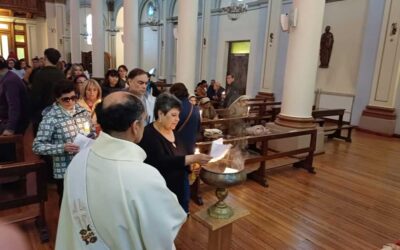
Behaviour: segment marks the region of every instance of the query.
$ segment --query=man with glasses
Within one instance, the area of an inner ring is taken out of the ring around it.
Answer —
[[[186,214],[179,204],[175,195],[167,188],[165,180],[155,168],[144,163],[146,152],[136,144],[142,139],[146,115],[143,104],[135,95],[120,91],[109,94],[95,109],[98,121],[103,130],[90,148],[83,150],[72,160],[65,177],[65,189],[57,232],[56,245],[56,250],[84,249],[175,249],[174,240],[180,228],[186,219]]]
[[[128,75],[128,84],[129,86],[128,91],[138,97],[144,103],[146,112],[147,112],[146,125],[154,121],[154,111],[155,99],[156,99],[150,92],[150,94],[146,91],[148,80],[148,73],[142,69],[138,68],[134,68],[136,69],[131,70]]]

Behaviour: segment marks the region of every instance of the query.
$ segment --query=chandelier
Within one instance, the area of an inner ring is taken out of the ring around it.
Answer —
[[[223,7],[222,10],[223,12],[227,13],[229,19],[233,21],[237,20],[241,15],[243,13],[247,11],[247,8],[245,4],[239,4],[235,1],[232,1],[231,5],[226,7]]]

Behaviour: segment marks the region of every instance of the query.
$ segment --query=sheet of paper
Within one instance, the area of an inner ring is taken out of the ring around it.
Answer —
[[[232,145],[230,144],[223,144],[223,139],[221,138],[217,140],[215,140],[213,141],[211,147],[210,156],[213,157],[210,161],[211,162],[215,162],[224,158],[225,156],[229,151]]]
[[[91,146],[94,142],[94,140],[87,137],[81,134],[78,134],[75,138],[73,143],[79,145],[81,151],[82,150],[86,148]]]

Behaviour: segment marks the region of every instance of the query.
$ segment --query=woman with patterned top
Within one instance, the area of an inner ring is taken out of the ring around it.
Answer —
[[[43,118],[39,126],[38,132],[33,144],[33,152],[40,155],[48,155],[52,156],[53,162],[53,176],[57,184],[57,189],[61,203],[63,191],[63,180],[67,167],[75,154],[79,152],[79,146],[73,143],[75,137],[79,134],[86,136],[94,135],[94,129],[89,112],[76,103],[77,99],[73,83],[68,80],[62,80],[56,84],[54,91],[54,96],[56,100],[54,104],[43,111]]]

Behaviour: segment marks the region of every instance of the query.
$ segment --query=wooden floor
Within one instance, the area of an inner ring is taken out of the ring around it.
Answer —
[[[354,130],[353,143],[347,143],[342,141],[330,140],[326,145],[326,153],[315,157],[314,166],[318,174],[312,175],[303,170],[288,167],[277,170],[269,174],[269,187],[265,188],[250,180],[243,185],[231,188],[227,202],[233,206],[239,205],[247,208],[252,214],[234,223],[232,249],[379,249],[385,244],[400,239],[400,140],[368,134]],[[21,224],[33,249],[53,249],[57,225],[58,207],[55,187],[49,185],[49,200],[47,204],[47,220],[50,228],[51,242],[44,245],[40,243],[33,223]],[[177,249],[207,249],[207,229],[190,217],[180,232],[176,241]],[[204,208],[216,200],[211,188],[203,185],[205,206],[201,207],[191,204],[192,213]]]

